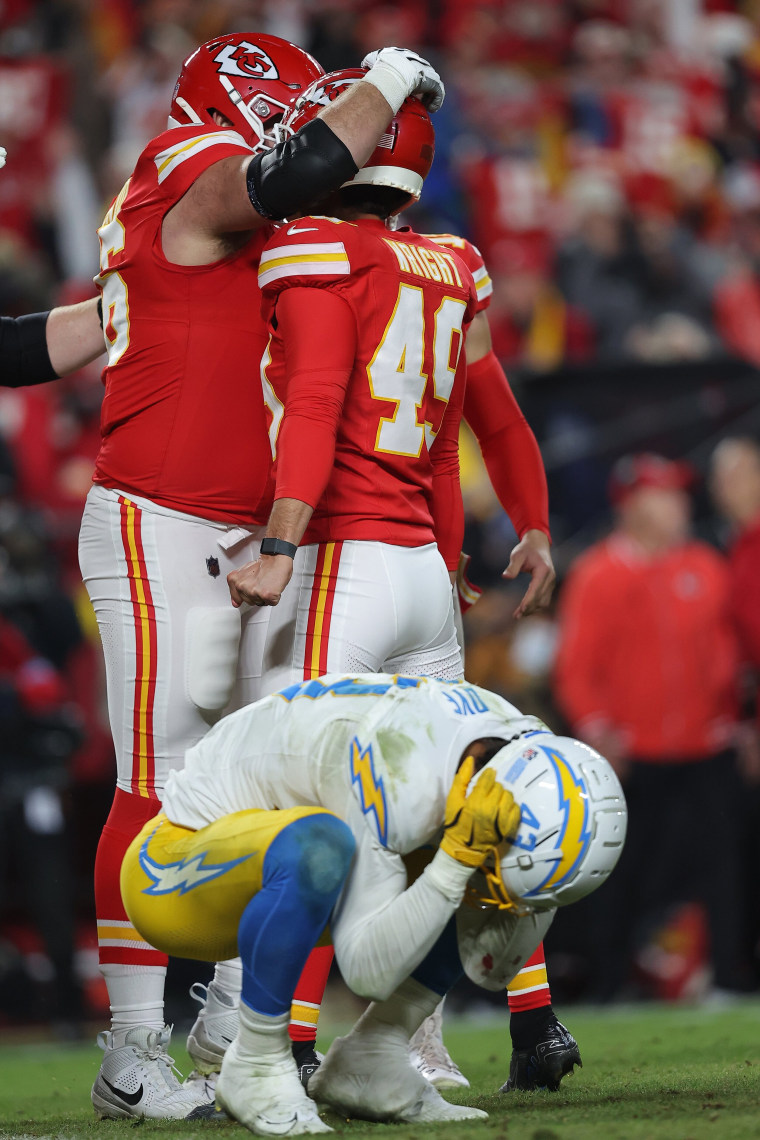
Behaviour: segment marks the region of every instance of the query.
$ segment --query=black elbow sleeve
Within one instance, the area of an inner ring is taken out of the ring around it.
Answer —
[[[53,368],[48,351],[46,337],[46,326],[49,314],[45,312],[14,318],[0,316],[0,385],[8,387],[19,387],[40,384],[57,378],[57,374]]]
[[[247,168],[247,185],[250,201],[260,215],[274,221],[308,213],[311,207],[354,176],[358,169],[349,150],[322,119],[314,119],[289,139],[266,153],[253,158]]]

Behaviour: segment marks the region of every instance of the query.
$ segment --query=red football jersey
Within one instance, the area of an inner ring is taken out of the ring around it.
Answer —
[[[493,285],[482,255],[479,249],[472,243],[465,238],[450,234],[424,234],[428,239],[439,245],[453,250],[465,264],[472,275],[476,289],[477,299],[476,312],[482,312],[490,306],[493,290]]]
[[[476,294],[471,274],[457,255],[408,230],[389,231],[379,219],[348,223],[329,218],[308,217],[276,231],[262,255],[259,276],[263,297],[262,311],[272,333],[262,369],[265,399],[270,409],[272,450],[276,459],[279,433],[284,440],[288,415],[304,414],[288,406],[299,368],[313,394],[330,382],[328,356],[341,360],[340,344],[331,353],[328,336],[306,369],[293,363],[294,351],[277,320],[277,301],[285,291],[298,290],[303,310],[302,329],[305,334],[309,321],[309,294],[327,290],[338,306],[330,335],[351,340],[347,383],[336,386],[332,404],[337,407],[334,461],[323,496],[316,504],[309,498],[309,470],[296,471],[284,452],[277,466],[277,497],[298,498],[317,506],[303,542],[361,539],[413,546],[434,541],[432,506],[435,475],[458,479],[458,434],[465,384],[464,330],[475,314]],[[330,412],[313,426],[315,440]]]
[[[265,523],[271,505],[270,454],[257,368],[266,344],[257,277],[258,257],[272,229],[264,226],[236,253],[209,265],[183,266],[168,262],[161,249],[162,219],[206,168],[223,158],[253,153],[236,132],[205,127],[174,128],[156,137],[143,151],[132,175],[110,209],[100,230],[101,272],[96,282],[102,288],[104,321],[109,360],[104,372],[105,393],[101,422],[102,441],[93,481],[144,496],[164,506],[201,517],[239,524]]]

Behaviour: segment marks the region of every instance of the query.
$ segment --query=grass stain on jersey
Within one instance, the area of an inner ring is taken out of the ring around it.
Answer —
[[[376,736],[385,764],[388,778],[393,783],[408,783],[410,767],[408,762],[413,755],[417,747],[415,740],[406,734],[397,730],[388,728],[379,728],[376,732]]]

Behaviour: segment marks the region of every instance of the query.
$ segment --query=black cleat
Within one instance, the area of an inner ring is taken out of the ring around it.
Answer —
[[[529,1049],[513,1049],[510,1062],[509,1077],[499,1091],[508,1092],[513,1090],[532,1091],[537,1089],[558,1090],[563,1077],[573,1072],[575,1065],[583,1067],[577,1042],[564,1026],[555,1017],[542,1032],[538,1041]]]
[[[292,1053],[298,1069],[299,1078],[304,1088],[308,1088],[308,1082],[321,1064],[321,1055],[316,1052],[314,1042],[310,1041],[291,1042]]]

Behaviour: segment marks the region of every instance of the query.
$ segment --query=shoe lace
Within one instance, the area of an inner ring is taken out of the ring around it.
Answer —
[[[456,1067],[443,1041],[441,1034],[441,1023],[437,1017],[429,1017],[423,1025],[423,1032],[419,1043],[415,1042],[417,1050],[424,1067],[431,1069],[441,1067],[454,1069]]]
[[[167,1051],[164,1044],[166,1038],[165,1034],[159,1031],[155,1031],[148,1036],[146,1046],[138,1049],[139,1055],[146,1060],[156,1062],[163,1068],[176,1075],[180,1082],[184,1078],[174,1059]]]

